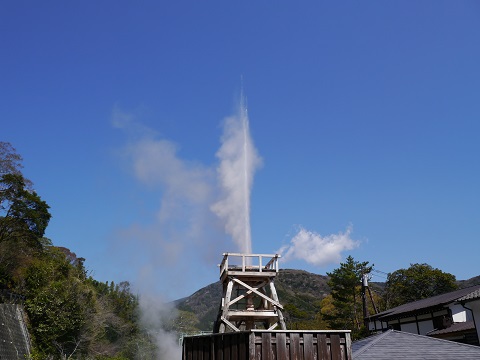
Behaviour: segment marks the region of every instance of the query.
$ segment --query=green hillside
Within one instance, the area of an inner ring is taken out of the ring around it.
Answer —
[[[328,284],[329,277],[325,275],[314,274],[303,270],[287,269],[281,269],[275,280],[275,285],[280,301],[284,308],[283,313],[289,329],[326,329],[327,325],[322,319],[320,314],[321,308],[321,301],[331,293]],[[181,312],[181,316],[189,321],[189,325],[182,323],[183,329],[188,328],[187,333],[195,333],[203,331],[211,331],[217,315],[222,295],[222,284],[218,281],[200,289],[190,296],[176,301],[176,306]],[[480,283],[480,276],[469,279],[457,281],[458,286],[462,288],[475,285]],[[376,294],[381,295],[386,284],[382,282],[371,282],[370,287]],[[176,331],[183,332],[178,327]],[[381,302],[377,306],[382,306]]]
[[[275,281],[275,285],[280,301],[284,307],[284,313],[285,319],[289,328],[302,327],[307,324],[315,322],[316,316],[320,309],[320,301],[330,292],[327,284],[328,278],[327,276],[315,274],[302,270],[285,269],[280,271]],[[211,331],[213,327],[213,323],[217,315],[222,295],[222,287],[219,281],[203,288],[186,298],[177,301],[176,305],[179,310],[192,314],[192,320],[195,324],[190,327],[196,331]]]

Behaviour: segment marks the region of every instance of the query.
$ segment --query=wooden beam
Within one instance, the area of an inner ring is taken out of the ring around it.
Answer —
[[[239,332],[241,330],[239,329],[224,317],[222,315],[221,319],[223,323],[224,322],[227,325],[232,328],[232,330]]]
[[[241,317],[251,318],[251,317],[259,319],[275,317],[279,317],[278,316],[273,310],[255,310],[251,311],[247,310],[232,310],[228,311],[228,318],[233,318],[237,319]]]
[[[229,306],[235,303],[244,298],[248,295],[249,295],[254,291],[250,290],[246,292],[246,294],[241,295],[234,299],[229,302]],[[258,289],[263,287],[268,283],[264,281],[258,285],[257,285],[256,289]]]
[[[233,278],[233,280],[247,289],[251,290],[253,292],[259,296],[265,299],[270,302],[274,305],[282,309],[283,309],[283,307],[279,302],[274,300],[263,294],[257,290],[253,288],[247,284],[236,278]]]
[[[278,326],[278,322],[276,322],[268,328],[269,331],[273,330]]]

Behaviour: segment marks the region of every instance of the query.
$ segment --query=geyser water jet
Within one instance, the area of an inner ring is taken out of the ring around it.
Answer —
[[[250,216],[250,200],[249,177],[249,169],[248,165],[249,161],[248,146],[249,131],[248,126],[248,117],[246,105],[242,93],[242,98],[240,102],[241,110],[241,119],[243,130],[243,165],[244,169],[243,173],[244,177],[244,212],[245,228],[244,251],[245,253],[250,254],[252,251],[251,237]]]
[[[245,98],[242,91],[240,98],[236,115],[229,117],[225,119],[223,134],[221,140],[222,144],[216,155],[220,162],[217,170],[222,194],[220,200],[212,206],[212,211],[225,221],[225,231],[231,236],[239,251],[246,254],[252,253],[250,221],[250,195],[255,171],[261,165],[261,160],[254,146],[249,129],[249,121]]]

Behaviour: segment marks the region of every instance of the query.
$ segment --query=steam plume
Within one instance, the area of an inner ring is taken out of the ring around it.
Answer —
[[[128,145],[123,148],[121,155],[135,179],[142,185],[142,191],[135,194],[132,204],[140,204],[139,211],[145,211],[143,216],[136,218],[128,227],[119,229],[115,237],[114,249],[120,253],[118,257],[124,268],[135,270],[136,284],[145,285],[145,290],[150,290],[152,285],[162,279],[161,287],[169,289],[168,295],[173,298],[184,296],[183,284],[187,288],[192,286],[195,280],[189,278],[182,269],[193,263],[197,263],[197,273],[208,272],[213,276],[215,269],[210,269],[212,262],[222,253],[220,240],[223,236],[216,225],[217,218],[210,210],[210,205],[214,202],[215,184],[215,170],[197,162],[181,159],[178,145],[137,122],[134,114],[124,112],[117,107],[113,111],[113,122],[115,126],[124,130],[129,137]],[[161,276],[172,271],[176,273],[175,277]]]
[[[242,95],[236,115],[225,119],[221,141],[221,146],[217,153],[219,161],[217,169],[192,161],[186,160],[179,155],[179,146],[138,122],[135,114],[124,112],[117,105],[113,111],[112,122],[115,127],[123,129],[129,137],[129,142],[122,154],[137,181],[145,186],[149,199],[159,199],[159,204],[154,217],[147,215],[119,231],[116,238],[123,241],[120,247],[117,242],[115,248],[122,250],[123,256],[122,260],[138,273],[137,283],[146,283],[147,274],[151,283],[162,277],[162,286],[168,288],[172,297],[183,296],[180,284],[190,288],[194,281],[180,270],[192,264],[196,264],[197,276],[202,272],[209,273],[209,277],[214,277],[211,264],[218,260],[218,255],[233,247],[225,243],[224,230],[231,236],[238,252],[252,253],[250,226],[250,193],[252,186],[254,173],[261,161],[252,142],[249,131],[247,109]],[[172,271],[176,272],[176,277],[167,277],[160,275]],[[199,266],[203,262],[208,268]]]
[[[298,232],[291,240],[290,244],[282,247],[279,251],[285,262],[295,259],[303,260],[310,264],[318,266],[324,266],[330,264],[338,264],[341,260],[341,253],[347,250],[351,250],[359,246],[359,242],[352,240],[350,236],[353,227],[349,226],[345,232],[340,232],[337,234],[333,234],[322,237],[320,234],[300,228]]]
[[[220,162],[217,172],[222,192],[221,199],[211,207],[212,211],[225,222],[225,231],[229,234],[242,253],[252,253],[250,222],[250,195],[255,171],[261,164],[261,160],[254,146],[249,130],[249,120],[244,99],[242,94],[237,114],[225,120],[221,146],[216,155]]]
[[[149,331],[149,336],[154,339],[157,349],[156,360],[162,360],[181,359],[181,349],[178,342],[178,338],[174,332],[165,330],[165,324],[173,321],[177,315],[177,311],[172,304],[165,303],[157,297],[140,296],[141,317],[140,319],[142,323]]]

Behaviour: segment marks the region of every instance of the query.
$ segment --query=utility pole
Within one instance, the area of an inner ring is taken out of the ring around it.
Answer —
[[[367,305],[367,301],[366,292],[368,288],[368,274],[363,273],[362,276],[362,285],[361,292],[362,296],[363,314],[364,323],[366,330],[368,330],[369,322],[369,314]]]

